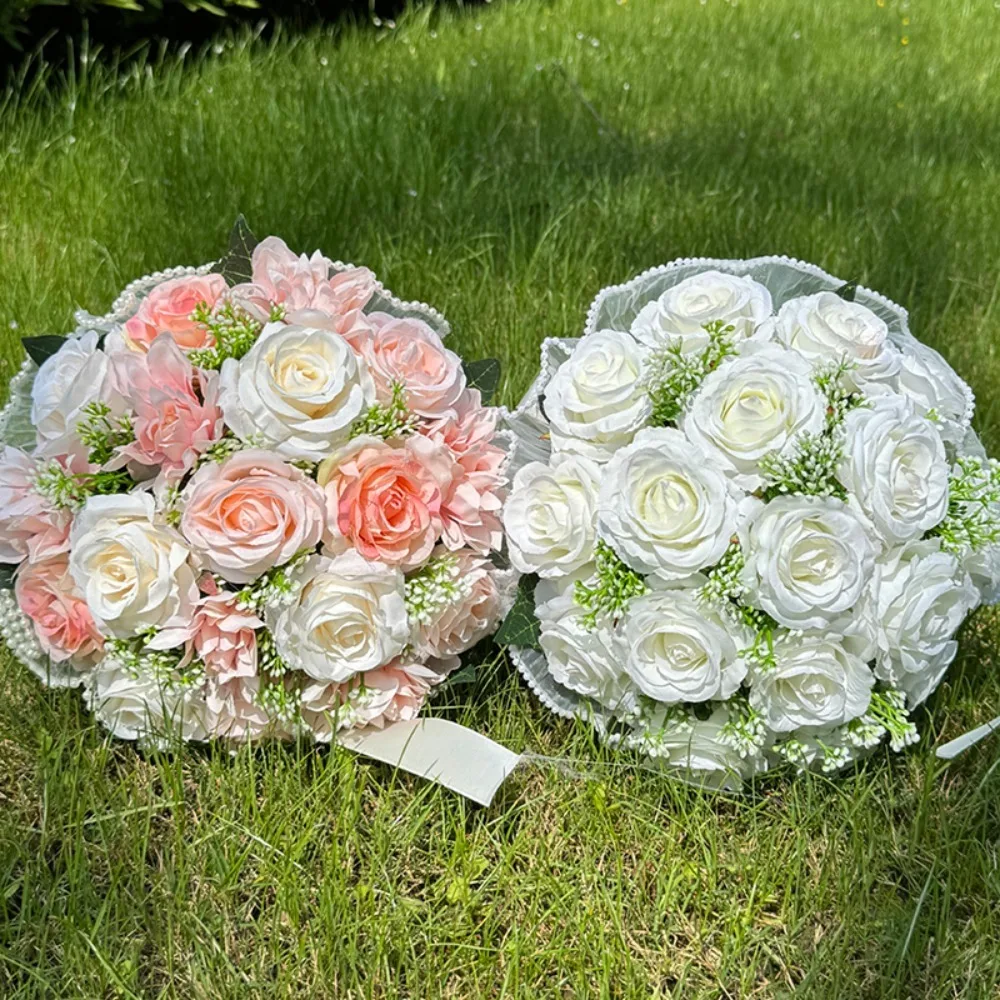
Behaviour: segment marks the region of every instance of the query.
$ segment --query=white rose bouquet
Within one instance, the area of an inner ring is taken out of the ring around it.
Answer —
[[[545,705],[563,716],[585,715],[613,742],[642,751],[692,778],[730,786],[780,760],[833,772],[887,740],[896,751],[918,738],[908,714],[935,690],[956,653],[955,634],[967,614],[1000,589],[1000,467],[988,459],[971,428],[973,394],[939,354],[911,337],[905,311],[883,297],[797,261],[775,257],[743,261],[679,260],[600,293],[591,307],[582,339],[545,341],[541,373],[508,423],[516,436],[513,484],[503,513],[512,565],[522,574],[517,601],[497,638],[510,644],[518,667]]]
[[[344,733],[414,719],[432,688],[458,664],[459,656],[493,631],[512,600],[513,574],[499,567],[507,461],[506,434],[496,430],[500,411],[487,405],[500,375],[496,361],[466,364],[444,344],[447,322],[431,307],[396,300],[367,269],[294,254],[274,236],[256,243],[241,219],[219,264],[159,273],[130,284],[104,318],[80,312],[73,335],[26,338],[27,358],[0,419],[0,629],[11,651],[48,685],[81,686],[98,719],[118,736],[157,742],[171,734],[192,740],[308,736],[325,743]]]

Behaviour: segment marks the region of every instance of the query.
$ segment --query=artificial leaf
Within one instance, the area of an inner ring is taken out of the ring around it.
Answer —
[[[60,350],[66,340],[65,336],[50,334],[38,336],[22,338],[22,344],[29,357],[39,366]]]
[[[835,290],[838,296],[847,301],[854,302],[858,284],[857,279],[848,282]]]
[[[480,391],[483,404],[488,405],[492,400],[499,385],[501,373],[501,366],[498,359],[484,359],[470,362],[463,362],[468,388],[475,388]]]
[[[14,583],[14,575],[17,568],[17,564],[0,563],[0,590],[6,590],[13,589]]]
[[[525,647],[539,649],[540,624],[536,614],[534,594],[538,581],[537,575],[532,574],[520,577],[515,599],[512,607],[496,634],[496,640],[500,645]]]
[[[213,273],[221,274],[229,286],[252,280],[252,253],[258,242],[250,229],[244,216],[240,213],[235,222],[230,235],[228,249],[212,269]]]

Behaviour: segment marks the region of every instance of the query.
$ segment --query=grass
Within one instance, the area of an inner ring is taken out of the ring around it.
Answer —
[[[508,404],[529,384],[543,336],[575,334],[597,289],[676,256],[790,253],[876,288],[910,308],[914,332],[940,349],[977,390],[979,432],[1000,453],[998,302],[1000,291],[1000,12],[986,2],[838,1],[563,0],[478,7],[463,14],[410,14],[396,28],[260,42],[237,38],[218,53],[115,70],[90,57],[62,87],[15,84],[0,106],[0,319],[18,328],[1,339],[4,380],[19,361],[17,334],[66,330],[75,304],[100,312],[128,280],[158,267],[214,257],[239,210],[263,233],[373,267],[398,294],[435,303],[451,318],[456,346],[468,357],[502,356]],[[178,756],[142,755],[96,730],[74,693],[45,692],[14,663],[0,670],[0,995],[6,998],[757,997],[998,997],[1000,742],[992,738],[945,768],[932,747],[997,713],[1000,702],[1000,618],[984,610],[965,629],[960,659],[920,720],[923,742],[900,758],[881,754],[840,779],[771,777],[741,799],[712,796],[613,760],[584,728],[543,713],[499,656],[472,687],[453,690],[436,709],[518,749],[571,758],[586,778],[539,766],[518,770],[489,810],[339,750],[193,748]]]

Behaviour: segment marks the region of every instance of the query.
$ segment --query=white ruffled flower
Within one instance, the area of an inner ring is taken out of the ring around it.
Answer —
[[[873,587],[877,646],[876,675],[906,693],[909,709],[919,705],[935,690],[958,651],[954,636],[966,616],[979,603],[979,594],[971,579],[952,554],[942,551],[936,538],[912,542],[890,551],[878,562]]]
[[[739,687],[747,671],[746,664],[740,656],[740,649],[748,645],[751,637],[742,635],[713,608],[697,600],[693,591],[675,589],[654,591],[631,601],[622,628],[627,649],[626,669],[639,689],[651,698],[667,704],[729,699]]]
[[[633,443],[617,452],[604,471],[598,503],[598,533],[631,569],[667,580],[679,580],[717,562],[727,548],[739,522],[742,495],[709,458],[682,433],[674,428],[640,430]]]
[[[351,425],[376,402],[376,387],[366,365],[340,335],[328,330],[276,323],[266,325],[256,343],[242,359],[227,359],[222,366],[220,381],[220,403],[226,422],[240,439],[275,451],[286,458],[318,462],[350,437]]]
[[[600,467],[582,456],[556,455],[549,464],[532,461],[518,471],[504,509],[504,520],[511,563],[520,573],[537,573],[544,578],[566,576],[593,560],[595,537],[597,504],[601,475]]]
[[[736,341],[752,338],[772,312],[772,298],[767,288],[750,278],[709,270],[687,278],[642,307],[632,324],[631,332],[639,342],[651,348],[660,348],[680,343],[684,353],[703,350],[710,342],[704,326],[718,321],[735,327],[733,336]]]
[[[153,496],[145,493],[90,497],[74,521],[70,536],[70,571],[102,633],[117,638],[130,638],[150,629],[186,625],[190,620],[199,596],[191,553],[178,532],[156,521]]]
[[[760,461],[767,453],[784,454],[794,447],[797,434],[817,434],[824,429],[827,403],[812,381],[812,367],[800,355],[775,345],[751,345],[743,356],[727,361],[707,376],[692,400],[680,423],[682,430],[744,489],[753,492],[765,482],[758,470]]]
[[[871,578],[877,551],[868,526],[859,514],[841,500],[831,497],[782,496],[762,507],[740,533],[745,560],[743,581],[749,603],[766,611],[781,624],[791,629],[826,628],[848,613],[860,599]]]
[[[887,395],[873,398],[868,405],[852,410],[845,419],[844,457],[838,469],[838,478],[857,500],[882,537],[891,543],[898,544],[921,535],[941,521],[948,509],[949,467],[942,438],[931,422],[916,413],[912,403],[903,396]]]
[[[835,635],[808,635],[804,636],[785,636],[774,644],[775,664],[767,668],[754,670],[751,675],[749,700],[751,706],[763,716],[766,727],[775,732],[790,732],[802,729],[818,729],[841,725],[864,714],[869,705],[874,677],[864,660],[851,651]]]
[[[546,657],[549,672],[559,684],[595,701],[623,717],[634,713],[636,703],[635,692],[628,674],[624,670],[625,648],[620,632],[605,624],[590,630],[580,621],[585,611],[573,601],[573,583],[541,581],[536,588],[536,613],[541,626],[539,643]]]
[[[898,390],[911,399],[920,413],[933,421],[945,442],[957,448],[962,445],[969,427],[973,403],[972,391],[937,351],[921,344],[903,351],[896,383]]]
[[[334,558],[311,556],[297,576],[303,585],[292,602],[266,609],[266,621],[274,637],[277,651],[288,667],[301,670],[316,680],[339,683],[357,673],[372,670],[388,662],[403,651],[410,633],[404,598],[404,577],[396,567],[367,561],[352,549]]]
[[[647,352],[629,334],[615,331],[599,331],[582,338],[571,357],[560,366],[545,390],[544,411],[550,425],[553,452],[573,452],[600,462],[608,460],[616,450],[629,442],[648,417],[651,405],[642,377],[643,362]]]
[[[833,292],[828,291],[789,300],[780,309],[774,323],[776,339],[814,363],[845,360],[854,366],[851,373],[858,380],[884,380],[892,377],[900,368],[900,352],[890,343],[887,324],[872,311],[859,303],[845,300]]]

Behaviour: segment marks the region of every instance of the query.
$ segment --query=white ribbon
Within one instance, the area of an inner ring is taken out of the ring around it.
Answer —
[[[936,751],[936,756],[942,759],[951,760],[967,749],[987,736],[994,731],[1000,728],[1000,716],[988,722],[965,733],[951,741],[938,747]]]
[[[395,723],[382,729],[362,729],[349,732],[338,738],[341,745],[367,756],[438,783],[481,805],[488,806],[502,783],[520,762],[520,756],[476,732],[452,722],[436,718],[427,718]]]

